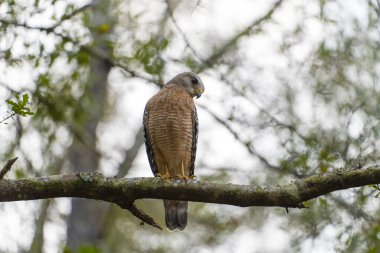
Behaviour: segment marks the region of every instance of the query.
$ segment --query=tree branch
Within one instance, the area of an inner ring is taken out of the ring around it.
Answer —
[[[17,27],[21,27],[30,30],[36,30],[50,34],[52,34],[59,38],[63,40],[69,41],[75,45],[79,47],[79,49],[98,59],[107,61],[108,64],[113,67],[117,67],[121,69],[123,73],[130,77],[139,78],[146,81],[156,83],[160,81],[155,78],[147,76],[130,69],[126,65],[121,62],[116,60],[112,57],[89,46],[83,45],[79,42],[69,36],[60,33],[55,31],[55,29],[59,23],[59,22],[55,25],[49,27],[31,26],[26,23],[19,23],[15,21],[4,19],[0,19],[0,24],[8,25]],[[83,8],[91,7],[91,5],[85,5]],[[74,15],[78,13],[77,11],[74,11]]]
[[[174,16],[174,10],[171,5],[169,0],[165,0],[167,6],[167,10],[172,21],[174,25],[183,39],[186,45],[194,56],[200,60],[204,63],[206,63],[199,55],[192,45],[191,45],[190,41],[183,30],[180,27],[175,17]]]
[[[206,64],[202,64],[195,72],[199,73],[202,72],[212,66],[214,66],[217,61],[224,55],[234,46],[235,46],[240,39],[245,36],[249,35],[254,28],[259,26],[260,25],[264,22],[270,19],[275,11],[280,7],[283,2],[283,0],[278,0],[278,1],[274,3],[267,13],[258,19],[253,21],[253,22],[244,29],[243,30],[239,32],[216,50],[213,54],[203,61]]]
[[[59,26],[65,21],[70,19],[76,15],[80,13],[85,11],[85,10],[94,6],[94,2],[87,4],[77,9],[72,11],[71,13],[67,13],[63,15],[57,23],[50,27],[51,30],[53,30],[57,27]]]
[[[144,144],[144,133],[142,125],[137,131],[135,138],[134,144],[129,149],[124,152],[125,156],[124,160],[120,163],[116,177],[118,178],[123,177],[127,174],[136,158],[142,145]]]
[[[259,154],[251,144],[249,141],[246,141],[241,138],[238,132],[233,129],[227,122],[227,120],[225,120],[220,117],[213,112],[206,106],[202,105],[197,105],[201,108],[207,112],[221,125],[228,131],[233,135],[233,137],[245,147],[249,153],[257,158],[269,168],[273,170],[279,171],[279,168],[274,165],[273,165],[263,156]]]
[[[148,215],[147,215],[141,210],[136,207],[133,203],[124,202],[118,204],[121,208],[126,209],[132,213],[135,217],[139,218],[142,222],[143,225],[144,221],[146,223],[161,230],[162,230],[161,226],[158,225],[153,218]]]
[[[263,187],[244,185],[224,184],[194,181],[183,182],[176,180],[166,180],[159,178],[107,178],[98,173],[81,173],[15,180],[0,179],[0,202],[42,199],[64,197],[74,197],[101,200],[113,203],[129,210],[136,216],[151,225],[156,224],[150,217],[139,210],[133,204],[135,200],[144,198],[157,199],[185,200],[199,202],[225,204],[244,207],[253,206],[272,206],[290,208],[304,208],[303,202],[336,191],[351,188],[380,183],[380,166],[374,166],[364,169],[342,170],[335,172],[316,175],[281,186],[269,186]]]
[[[19,157],[15,157],[15,158],[8,160],[7,162],[1,170],[0,173],[0,180],[5,176],[7,172],[9,172],[11,168],[18,158]]]

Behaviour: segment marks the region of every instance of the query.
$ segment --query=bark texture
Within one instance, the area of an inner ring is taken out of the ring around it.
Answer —
[[[78,173],[35,178],[14,180],[4,179],[0,180],[0,202],[67,197],[85,198],[105,201],[117,204],[125,208],[132,204],[137,199],[149,198],[154,199],[161,199],[182,200],[211,203],[225,204],[245,207],[252,206],[271,206],[295,208],[302,208],[305,201],[336,191],[351,188],[380,183],[380,165],[367,168],[348,170],[340,170],[336,172],[317,175],[300,180],[293,181],[289,184],[278,186],[267,186],[263,187],[246,185],[224,184],[195,181],[186,182],[167,179],[153,178],[106,178],[102,174],[82,172]]]

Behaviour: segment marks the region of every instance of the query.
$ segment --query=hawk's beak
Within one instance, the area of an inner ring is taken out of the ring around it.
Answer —
[[[204,87],[198,87],[200,88],[196,88],[195,91],[195,95],[197,99],[202,95],[204,91]]]

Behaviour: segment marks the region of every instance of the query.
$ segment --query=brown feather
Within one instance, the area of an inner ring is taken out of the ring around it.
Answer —
[[[146,121],[146,130],[149,137],[158,172],[162,175],[171,177],[182,176],[190,176],[190,170],[192,159],[193,131],[194,131],[194,117],[193,113],[195,106],[192,98],[184,88],[174,83],[164,87],[158,94],[154,96],[148,101],[147,106],[148,115]]]

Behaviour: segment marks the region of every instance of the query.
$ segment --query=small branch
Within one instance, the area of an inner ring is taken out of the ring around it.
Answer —
[[[32,30],[36,30],[50,34],[52,34],[61,39],[67,41],[69,41],[75,45],[81,50],[87,53],[91,56],[101,60],[105,60],[111,66],[120,68],[123,72],[125,74],[129,77],[138,78],[150,82],[154,83],[158,83],[159,80],[155,79],[157,78],[150,77],[128,68],[126,65],[114,59],[110,56],[104,53],[94,49],[89,46],[81,45],[79,41],[77,41],[69,36],[60,33],[55,31],[56,25],[48,27],[39,27],[31,26],[25,23],[20,23],[13,21],[4,19],[0,19],[0,24],[3,23],[3,24],[18,27],[22,27],[26,29]],[[90,7],[91,5],[86,6],[86,8]]]
[[[93,3],[89,4],[87,4],[75,10],[68,14],[64,14],[59,21],[57,21],[54,25],[47,27],[36,27],[30,26],[26,23],[20,23],[13,21],[5,19],[1,19],[0,22],[6,25],[10,25],[27,28],[27,29],[40,30],[40,31],[53,32],[53,30],[59,26],[65,21],[84,11],[89,8],[93,6]]]
[[[70,19],[76,15],[80,13],[93,6],[95,4],[91,3],[89,4],[87,4],[75,10],[68,14],[64,14],[61,18],[57,23],[50,27],[50,30],[54,30],[55,28],[59,26],[66,20]]]
[[[116,177],[119,178],[124,177],[128,172],[136,158],[142,145],[144,144],[144,136],[143,127],[141,126],[137,131],[135,138],[134,144],[129,149],[124,152],[125,156],[124,160],[120,163]]]
[[[212,55],[207,58],[209,59],[204,60],[205,64],[202,64],[198,70],[196,70],[197,73],[202,72],[210,67],[215,65],[218,60],[224,55],[243,37],[249,35],[253,29],[254,28],[259,26],[265,21],[270,20],[270,19],[275,11],[280,7],[283,2],[283,0],[278,0],[278,1],[274,3],[274,4],[267,13],[260,18],[254,21],[244,29],[236,34],[235,36],[230,39],[223,45],[218,48]]]
[[[131,204],[124,202],[125,203],[120,203],[118,204],[121,208],[126,209],[129,211],[136,217],[142,221],[142,224],[146,223],[161,230],[162,230],[162,227],[158,225],[152,217],[146,214],[141,210],[136,207],[133,203]]]
[[[14,112],[8,115],[9,116],[3,117],[3,118],[0,122],[0,124],[4,122],[10,118],[12,118],[17,114]],[[5,123],[3,124],[8,124],[6,123]]]
[[[4,167],[1,169],[0,174],[0,180],[3,179],[3,178],[7,172],[9,172],[12,166],[16,161],[18,158],[19,157],[15,157],[15,158],[8,160]]]
[[[233,137],[245,147],[250,154],[256,157],[269,168],[273,170],[277,170],[278,172],[278,167],[275,167],[277,166],[271,164],[266,158],[259,154],[249,142],[243,140],[240,136],[237,131],[236,131],[228,124],[226,120],[223,119],[210,110],[209,108],[203,105],[197,105],[201,108],[207,112],[220,124],[233,135]]]
[[[168,12],[171,19],[174,25],[182,37],[186,45],[190,50],[196,58],[197,58],[205,64],[207,64],[199,55],[192,45],[191,45],[190,41],[183,30],[180,27],[177,21],[174,16],[174,11],[171,5],[169,0],[165,0],[167,7]]]

